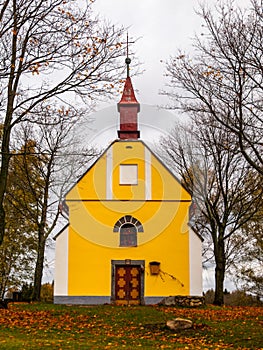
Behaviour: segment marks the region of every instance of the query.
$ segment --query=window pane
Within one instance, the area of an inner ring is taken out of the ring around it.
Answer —
[[[135,226],[131,224],[126,224],[122,226],[120,230],[120,246],[123,247],[136,247],[137,245],[137,230]]]

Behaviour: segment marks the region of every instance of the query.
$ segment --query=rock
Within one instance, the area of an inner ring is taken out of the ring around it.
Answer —
[[[162,305],[168,306],[172,306],[175,305],[175,297],[171,296],[165,298],[159,303]]]
[[[169,306],[173,306],[192,307],[198,307],[204,305],[204,297],[202,296],[180,296],[176,295],[178,296],[172,296],[166,297],[158,304],[160,305]]]
[[[166,323],[166,324],[169,329],[178,331],[179,330],[184,330],[190,328],[192,328],[193,324],[191,320],[180,318],[175,318],[177,319],[168,320]]]

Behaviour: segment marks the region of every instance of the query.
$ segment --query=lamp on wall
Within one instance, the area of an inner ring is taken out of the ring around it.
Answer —
[[[158,275],[160,271],[160,262],[156,261],[151,261],[150,263],[149,261],[150,271],[151,275]]]

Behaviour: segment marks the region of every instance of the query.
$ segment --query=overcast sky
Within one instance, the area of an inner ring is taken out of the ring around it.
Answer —
[[[166,60],[176,52],[177,48],[188,48],[191,44],[191,37],[197,32],[201,30],[200,18],[195,13],[194,7],[198,7],[198,0],[186,0],[182,1],[176,0],[132,0],[128,1],[124,0],[95,0],[94,8],[99,14],[117,24],[129,27],[129,36],[140,39],[136,43],[132,45],[131,49],[135,54],[137,59],[141,62],[144,72],[141,76],[133,77],[133,83],[134,87],[137,91],[137,97],[142,104],[152,104],[162,103],[165,99],[157,94],[163,86],[164,63],[160,62]],[[131,64],[131,76],[132,74],[132,62]]]
[[[195,32],[201,32],[201,19],[194,13],[198,6],[198,0],[186,0],[182,1],[176,0],[96,0],[93,5],[93,11],[112,23],[129,28],[129,37],[137,40],[129,49],[132,61],[130,67],[131,76],[137,99],[141,105],[141,110],[139,116],[139,127],[141,131],[141,138],[148,143],[157,140],[159,135],[168,132],[174,125],[175,115],[170,112],[158,109],[158,106],[165,105],[169,102],[167,97],[159,95],[159,91],[165,87],[164,71],[165,61],[179,49],[191,50],[192,39]],[[104,148],[117,137],[117,133],[119,118],[116,106],[120,96],[110,103],[97,107],[98,112],[92,115],[93,123],[87,123],[87,127],[81,130],[84,134],[95,141],[99,147]],[[144,72],[140,75],[133,76],[133,64],[135,60],[141,63],[140,69]],[[125,66],[125,55],[122,62]]]
[[[177,118],[186,118],[167,111],[158,110],[157,106],[167,105],[169,101],[167,97],[159,95],[160,90],[165,88],[165,63],[170,57],[175,55],[178,49],[193,53],[193,37],[202,32],[202,20],[196,13],[200,7],[198,3],[206,0],[101,0],[94,0],[93,11],[112,23],[120,26],[129,27],[129,36],[137,40],[130,49],[135,54],[130,56],[134,63],[135,58],[142,63],[141,67],[144,71],[142,75],[132,77],[133,86],[136,92],[137,99],[141,105],[141,111],[139,115],[139,126],[141,131],[141,138],[148,143],[157,139],[156,132],[160,131],[161,134],[169,132]],[[103,148],[117,137],[116,129],[118,128],[118,114],[116,105],[120,98],[116,97],[110,104],[98,106],[97,111],[92,117],[94,121],[92,125],[88,124],[89,131],[85,131],[86,136],[97,141]],[[235,0],[239,6],[248,6],[251,0]],[[220,0],[207,0],[212,9]],[[114,109],[101,109],[110,106]],[[132,62],[131,64],[131,77],[132,75]]]
[[[135,38],[141,38],[133,45],[132,50],[143,65],[144,72],[143,75],[133,78],[134,89],[138,90],[137,96],[140,103],[153,105],[167,102],[166,97],[161,97],[158,93],[160,89],[164,88],[164,63],[159,62],[168,60],[171,55],[174,55],[179,48],[185,50],[190,51],[194,34],[202,32],[202,23],[201,18],[194,12],[199,9],[199,4],[203,0],[100,0],[96,0],[94,4],[94,9],[107,19],[111,20],[112,22],[129,28],[129,35]],[[235,0],[239,6],[248,6],[250,0]],[[211,8],[220,0],[206,0]]]

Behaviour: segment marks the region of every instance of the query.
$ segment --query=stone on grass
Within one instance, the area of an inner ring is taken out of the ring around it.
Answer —
[[[166,325],[169,329],[178,331],[179,330],[184,330],[190,328],[192,328],[193,324],[191,320],[180,318],[175,318],[177,319],[168,320],[166,323]]]

